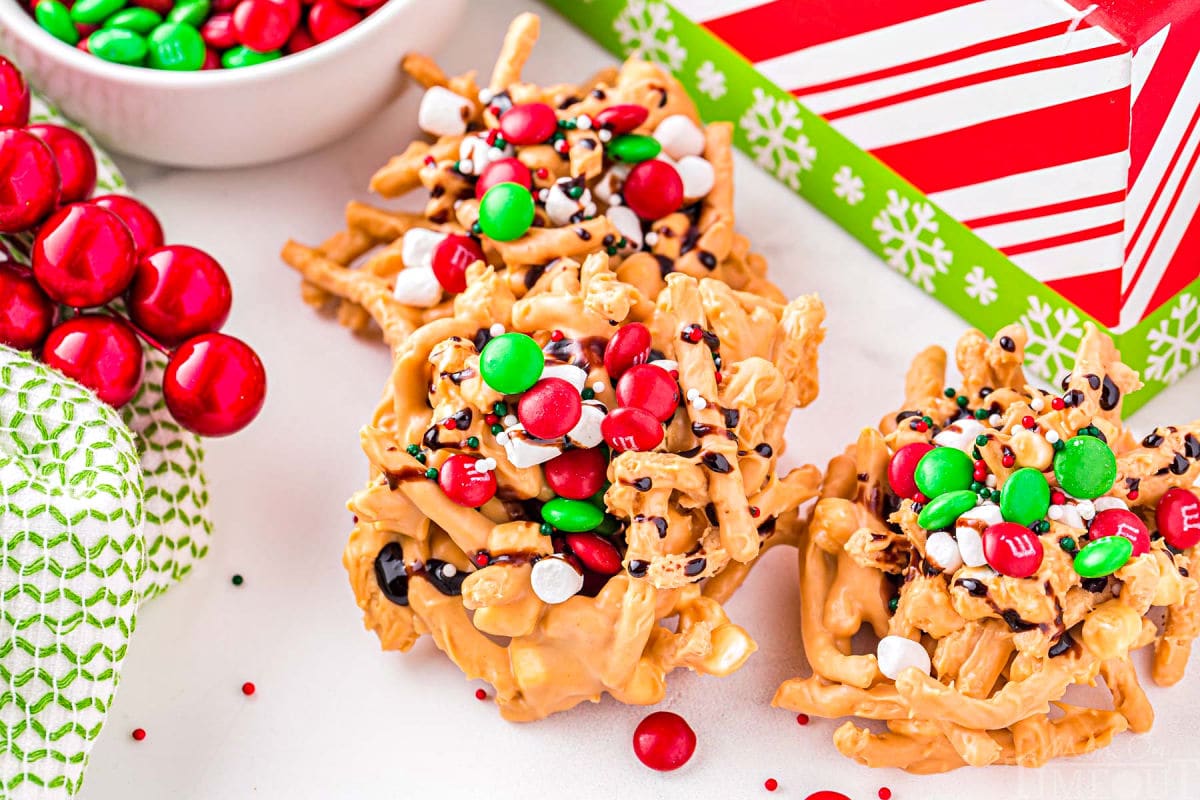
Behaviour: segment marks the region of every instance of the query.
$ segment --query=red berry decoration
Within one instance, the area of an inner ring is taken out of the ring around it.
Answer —
[[[310,9],[308,19],[308,27],[313,39],[318,43],[324,42],[342,33],[357,24],[362,18],[361,13],[334,0],[318,0]]]
[[[465,273],[468,267],[477,261],[486,260],[482,248],[477,240],[468,236],[457,234],[450,234],[435,248],[432,258],[432,269],[436,278],[447,292],[458,293],[465,291],[466,287]]]
[[[25,126],[28,122],[31,100],[30,92],[19,70],[6,58],[0,56],[0,127],[10,127],[17,128]]]
[[[607,459],[600,448],[568,450],[542,465],[547,484],[556,495],[577,500],[584,500],[593,496],[602,488],[606,477]]]
[[[146,206],[134,198],[124,195],[111,194],[98,196],[92,199],[91,203],[106,209],[117,215],[129,230],[133,238],[138,255],[143,255],[148,251],[162,246],[165,240],[161,225],[155,214]]]
[[[483,505],[495,495],[497,488],[497,481],[494,472],[476,470],[478,459],[472,456],[458,454],[450,457],[442,465],[438,474],[438,484],[449,499],[460,505],[472,508],[476,508]]]
[[[1134,513],[1126,509],[1113,508],[1098,512],[1095,516],[1089,529],[1089,538],[1093,540],[1109,536],[1121,536],[1129,540],[1133,544],[1132,556],[1136,557],[1149,552],[1150,546],[1149,530],[1143,521]]]
[[[101,207],[88,203],[77,203],[65,207],[54,213],[39,229],[32,249],[32,264],[35,276],[50,297],[59,303],[76,308],[100,306],[117,297],[130,284],[137,266],[135,246],[129,230],[115,214]]]
[[[232,291],[227,275],[219,263],[204,251],[185,245],[169,245],[150,251],[141,258],[127,294],[128,312],[133,323],[164,346],[173,347],[196,335],[219,330],[228,317],[232,301]]]
[[[42,343],[53,324],[56,307],[39,286],[30,270],[17,264],[0,261],[0,319],[0,343],[22,350],[30,350]]]
[[[212,437],[229,435],[245,427],[257,416],[265,400],[266,378],[262,363],[255,352],[239,339],[219,333],[207,333],[189,340],[173,353],[164,374],[163,390],[166,403],[172,415],[180,424],[199,435]]]
[[[133,398],[141,383],[143,372],[143,348],[133,328],[122,319],[104,314],[84,314],[65,321],[51,331],[44,344],[42,354],[42,361],[95,392],[102,401],[114,407],[120,407]]]
[[[54,209],[58,202],[61,184],[57,165],[50,149],[36,136],[24,130],[12,128],[0,130],[0,234],[23,232],[33,227]]]
[[[517,417],[527,432],[540,439],[554,439],[565,435],[579,422],[582,412],[582,401],[579,393],[571,383],[559,378],[542,378],[521,396],[517,408]]]
[[[616,387],[616,398],[622,406],[641,408],[649,412],[660,422],[665,422],[674,414],[679,402],[679,388],[675,380],[662,368],[648,364],[634,365],[622,375]]]
[[[234,9],[232,17],[233,25],[238,41],[250,49],[259,52],[268,52],[281,48],[289,39],[300,18],[300,5],[298,0],[241,0]]]
[[[618,451],[632,450],[637,451],[650,451],[661,442],[664,435],[661,423],[651,414],[643,409],[626,407],[613,410],[601,422],[601,433],[611,448]]]
[[[91,147],[81,135],[66,127],[50,124],[29,125],[26,130],[41,139],[49,148],[54,156],[60,175],[60,203],[65,204],[85,200],[90,197],[95,188],[97,177],[97,164]]]
[[[621,557],[612,543],[596,534],[588,533],[570,533],[565,538],[567,544],[585,568],[599,574],[608,576],[616,574],[621,571],[622,566]]]
[[[619,328],[605,348],[603,363],[611,379],[618,379],[632,366],[645,363],[649,358],[652,340],[648,328],[640,323],[630,323]]]
[[[639,760],[648,767],[660,771],[671,771],[683,766],[692,756],[695,750],[697,738],[694,731],[682,717],[672,712],[660,711],[646,716],[636,728],[633,737],[633,745],[634,751]]]
[[[1162,496],[1156,509],[1156,521],[1158,529],[1168,544],[1177,549],[1184,550],[1195,546],[1200,540],[1200,499],[1191,491],[1176,486],[1167,490]]]
[[[641,218],[648,220],[658,220],[678,210],[683,200],[683,183],[674,167],[662,160],[652,159],[639,163],[631,170],[624,183],[622,193],[625,204]]]
[[[894,493],[901,498],[911,498],[919,491],[915,481],[915,473],[917,465],[923,456],[934,449],[934,445],[923,442],[914,442],[900,448],[892,457],[888,467],[888,481]]]
[[[551,138],[557,130],[558,122],[556,113],[552,107],[543,103],[527,103],[513,106],[500,117],[499,128],[505,140],[513,145],[531,145],[544,142]]]
[[[1012,522],[1002,522],[987,527],[982,534],[984,555],[988,564],[1002,574],[1017,578],[1025,578],[1034,574],[1041,565],[1043,558],[1043,546],[1037,535],[1027,527]]]
[[[648,109],[641,105],[635,104],[617,104],[604,109],[597,113],[593,118],[594,127],[605,128],[618,135],[631,132],[644,123],[648,116]]]
[[[475,187],[475,197],[480,200],[489,188],[500,183],[511,182],[522,186],[527,189],[532,189],[532,176],[529,169],[520,161],[516,158],[502,158],[489,163],[480,174]]]

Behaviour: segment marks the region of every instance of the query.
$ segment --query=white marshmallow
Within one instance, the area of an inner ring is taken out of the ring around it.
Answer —
[[[625,206],[612,206],[606,212],[606,217],[623,237],[627,240],[629,248],[640,251],[643,241],[643,234],[640,220],[635,212]]]
[[[503,444],[509,461],[514,466],[518,468],[529,468],[546,462],[560,455],[563,449],[559,441],[549,441],[539,440],[529,435],[522,425],[518,424],[504,431],[506,438]]]
[[[571,564],[559,556],[551,556],[534,562],[530,575],[532,589],[539,599],[548,604],[558,604],[564,602],[577,594],[583,588],[584,576]]]
[[[880,640],[877,651],[877,659],[880,671],[888,678],[894,680],[906,669],[914,667],[927,675],[931,672],[931,660],[926,650],[920,643],[902,636],[890,635]]]
[[[591,400],[583,402],[580,420],[566,435],[567,440],[577,447],[587,449],[598,446],[603,440],[601,430],[601,424],[607,412],[606,406],[598,401]]]
[[[955,530],[955,535],[960,554],[964,564],[971,567],[983,566],[987,564],[983,551],[981,533],[969,525],[958,524]],[[986,527],[1003,521],[1003,517],[998,505],[991,503],[987,503],[975,507],[960,515],[959,520],[978,520],[983,522]]]
[[[1094,508],[1097,513],[1112,509],[1119,509],[1128,510],[1128,506],[1121,498],[1110,496],[1106,496],[1093,499],[1093,504]]]
[[[1090,520],[1094,518],[1097,510],[1095,504],[1090,500],[1078,500],[1078,502],[1075,508],[1079,515],[1084,520]]]
[[[578,391],[582,391],[586,383],[587,377],[587,371],[570,364],[547,363],[544,368],[540,378],[558,378],[567,381]]]
[[[435,136],[453,136],[465,134],[467,128],[467,120],[472,110],[472,105],[469,100],[443,87],[433,86],[428,89],[423,96],[418,111],[418,125],[422,130]]]
[[[953,447],[969,454],[975,446],[975,437],[984,432],[985,428],[979,421],[970,418],[957,421],[936,435],[933,440],[935,444],[942,446]]]
[[[438,246],[447,238],[448,234],[438,231],[422,228],[411,228],[403,235],[401,257],[406,268],[428,268],[432,266],[433,255]]]
[[[554,224],[561,226],[580,221],[584,218],[594,216],[597,208],[591,199],[591,192],[586,187],[578,199],[571,198],[567,192],[572,183],[572,178],[563,178],[556,182],[549,190],[544,202],[547,215]]]
[[[653,136],[662,146],[663,151],[673,159],[677,160],[686,156],[698,156],[703,155],[706,143],[704,133],[689,117],[682,115],[671,115],[662,120],[654,131]]]
[[[685,198],[694,200],[706,196],[712,189],[715,183],[715,172],[713,167],[706,159],[696,156],[685,156],[674,165],[683,185],[683,193]]]
[[[443,295],[443,287],[429,267],[411,267],[402,270],[395,275],[393,293],[395,299],[407,305],[424,308],[434,307],[440,301]]]
[[[925,548],[928,561],[935,566],[947,573],[953,573],[964,564],[957,542],[945,531],[938,531],[928,537]]]
[[[482,136],[476,135],[468,135],[461,141],[459,149],[459,170],[465,174],[478,175],[493,161],[513,155],[513,148],[506,144],[503,149],[490,146]]]
[[[679,368],[678,362],[670,359],[659,359],[648,363],[651,365],[656,366],[668,372],[677,371]]]
[[[633,166],[625,163],[616,163],[606,172],[600,178],[593,188],[595,197],[606,204],[612,204],[614,197],[620,195],[626,178]]]
[[[1060,509],[1057,518],[1051,517],[1062,524],[1075,528],[1082,529],[1086,527],[1084,522],[1076,506],[1068,504],[1060,506],[1051,506],[1051,512],[1055,509]]]

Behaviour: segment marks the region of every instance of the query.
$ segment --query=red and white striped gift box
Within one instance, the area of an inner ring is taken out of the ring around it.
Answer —
[[[1200,194],[1200,69],[1194,68],[1200,46],[1200,0],[904,0],[674,0],[675,7],[741,53],[768,79],[790,92],[859,147],[872,153],[1031,275],[1116,330],[1131,328],[1200,274]]]

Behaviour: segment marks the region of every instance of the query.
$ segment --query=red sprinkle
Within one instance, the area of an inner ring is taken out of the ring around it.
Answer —
[[[697,343],[703,338],[703,330],[698,326],[694,325],[689,328],[687,333],[687,337],[690,342]]]
[[[926,432],[928,429],[928,424],[923,420],[918,420],[915,426],[915,430],[919,432]]]
[[[892,793],[890,789],[886,787],[883,787],[878,790],[878,794],[879,800],[888,800],[892,797]]]
[[[241,688],[242,693],[247,696],[250,696],[254,694],[256,690],[255,684],[251,682],[245,682]]]
[[[546,179],[548,176],[548,170],[544,167],[539,167],[535,172],[537,179]]]
[[[764,783],[764,788],[769,792],[773,792],[777,790],[779,785],[777,780],[773,778],[768,778]]]
[[[749,513],[752,518],[756,518],[760,516],[761,511],[758,507],[754,506],[749,506]]]
[[[484,552],[480,552],[474,556],[474,560],[477,565],[481,567],[487,566],[490,560],[488,554]]]
[[[1015,465],[1015,455],[1003,455],[1002,458],[1002,463],[1004,467],[1011,467]]]
[[[1132,490],[1127,493],[1127,498],[1132,501],[1137,499],[1139,495],[1139,490]]]
[[[488,698],[487,692],[481,688],[475,691],[475,695],[476,699],[482,701]]]
[[[1051,401],[1052,408],[1056,410],[1061,410],[1065,408],[1065,402],[1063,398],[1059,397],[1054,397]]]
[[[1022,423],[1023,427],[1033,430],[1036,426],[1036,420],[1031,416],[1027,415],[1022,418]]]
[[[1055,489],[1051,494],[1051,503],[1054,505],[1061,505],[1065,504],[1066,500],[1065,494]]]
[[[456,428],[456,421],[452,418],[448,418],[442,422],[442,427],[447,430],[452,430]]]
[[[715,383],[721,383],[723,379],[722,373],[719,371],[714,372]]]
[[[796,720],[798,724],[803,726],[809,724],[810,720],[810,716],[804,713],[797,714]]]
[[[135,728],[132,732],[132,738],[136,741],[143,741],[146,737],[146,731],[141,728]]]
[[[551,340],[557,342],[563,340],[564,336],[563,332],[560,330],[554,330],[551,334]]]
[[[498,415],[492,414],[486,414],[484,420],[489,425],[493,425],[498,423],[499,419]]]

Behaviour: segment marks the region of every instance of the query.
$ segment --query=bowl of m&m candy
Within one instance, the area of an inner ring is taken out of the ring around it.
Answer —
[[[404,88],[398,61],[408,50],[436,48],[450,36],[467,0],[0,0],[0,50],[10,55],[32,83],[108,149],[159,163],[195,167],[235,167],[282,159],[325,145],[361,126]]]

